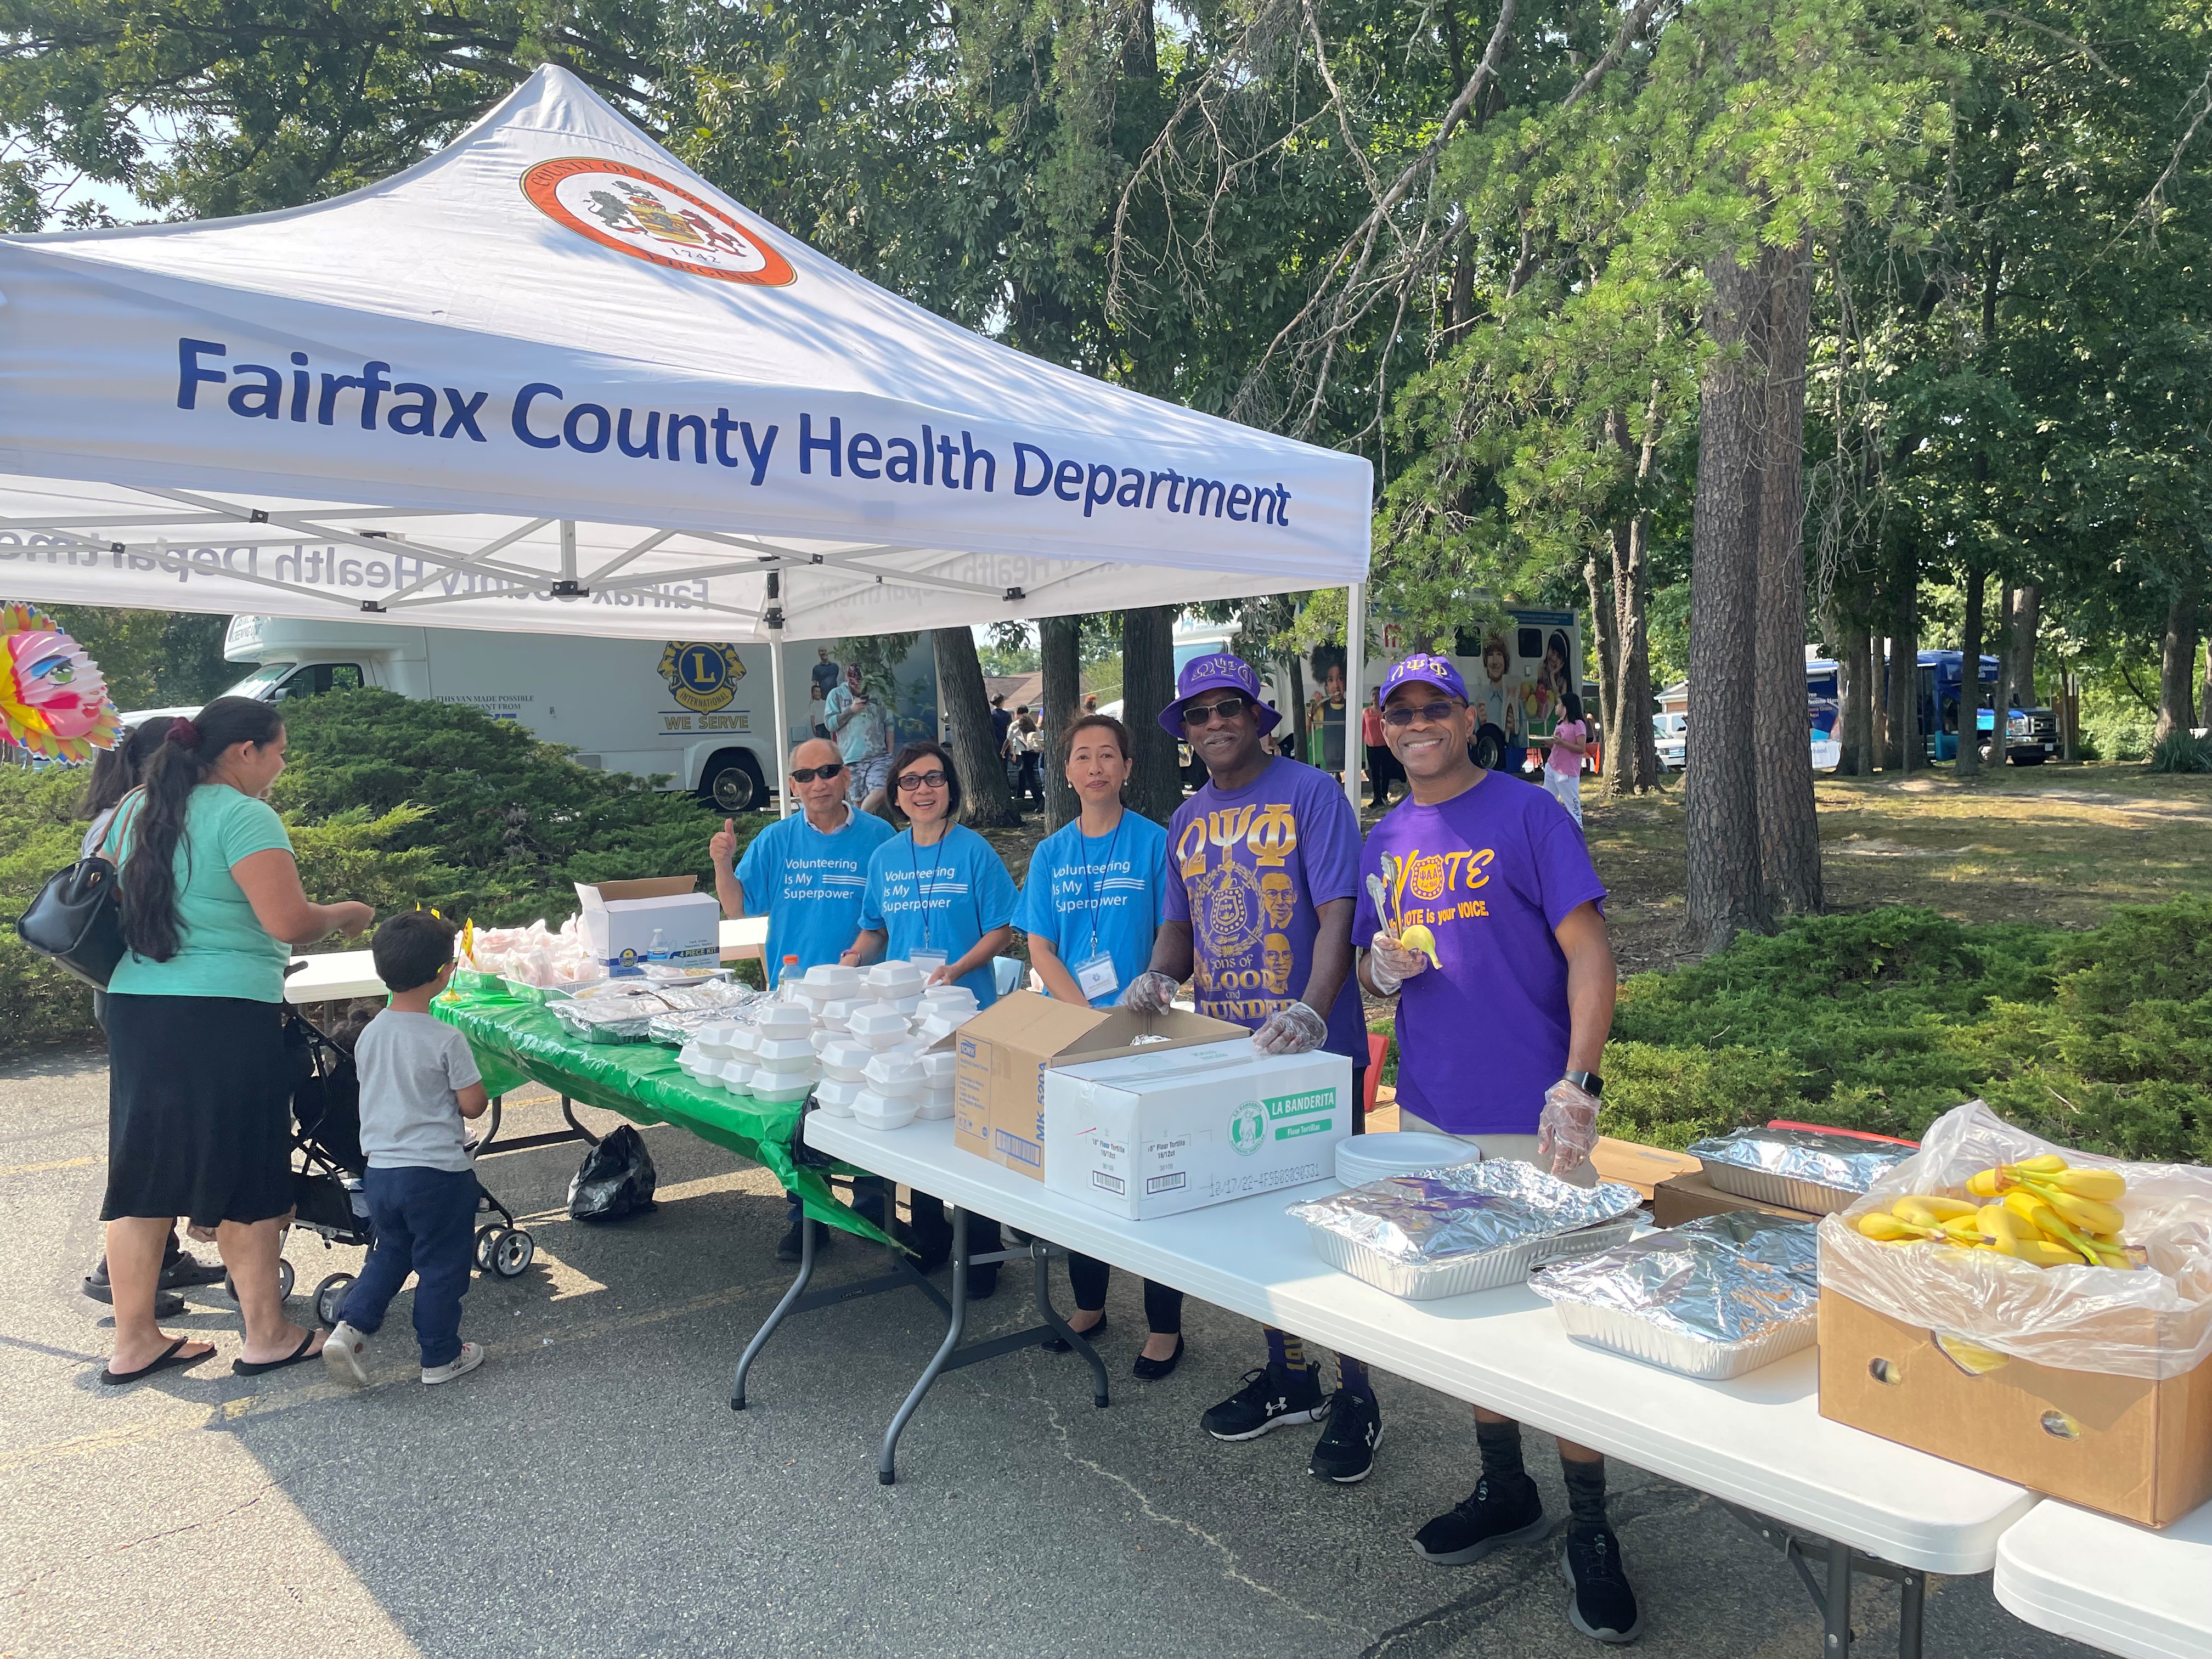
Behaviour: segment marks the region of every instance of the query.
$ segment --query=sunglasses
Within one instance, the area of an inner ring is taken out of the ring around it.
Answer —
[[[1455,711],[1457,705],[1442,700],[1431,702],[1417,708],[1402,706],[1384,710],[1381,718],[1393,727],[1404,728],[1418,720],[1431,724],[1441,723],[1449,719]]]
[[[817,777],[825,780],[833,780],[842,775],[846,769],[842,762],[825,764],[818,767],[794,769],[790,775],[794,782],[804,784],[815,781]]]
[[[896,781],[896,786],[900,790],[909,791],[923,788],[942,788],[948,781],[946,773],[940,769],[921,773],[912,773],[901,775]]]
[[[1186,727],[1203,726],[1218,719],[1224,722],[1236,720],[1254,705],[1251,699],[1240,696],[1230,696],[1213,704],[1186,703],[1182,709],[1182,720]]]

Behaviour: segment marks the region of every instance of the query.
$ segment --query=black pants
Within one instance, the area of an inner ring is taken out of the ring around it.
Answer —
[[[1388,805],[1389,784],[1404,775],[1395,757],[1386,746],[1366,746],[1365,752],[1373,807],[1381,808]]]
[[[1040,756],[1024,750],[1018,758],[1015,793],[1018,800],[1030,801],[1042,805],[1043,797],[1039,769]]]
[[[1068,1257],[1068,1272],[1077,1309],[1088,1311],[1103,1310],[1111,1266],[1105,1261],[1072,1252]],[[1158,1334],[1180,1334],[1184,1292],[1146,1279],[1143,1283],[1145,1309],[1149,1332]]]
[[[911,1188],[909,1206],[913,1231],[918,1236],[949,1234],[950,1225],[941,1199]],[[998,1220],[969,1212],[967,1243],[971,1255],[998,1252],[1004,1248]]]

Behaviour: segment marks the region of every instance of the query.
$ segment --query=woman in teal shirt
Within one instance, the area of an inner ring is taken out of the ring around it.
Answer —
[[[1102,1008],[1115,1006],[1123,989],[1149,968],[1168,872],[1168,839],[1162,826],[1125,808],[1121,797],[1133,769],[1128,735],[1121,720],[1095,713],[1073,721],[1060,740],[1065,776],[1080,801],[1079,817],[1042,841],[1030,861],[1016,921],[1029,939],[1032,963],[1052,998]],[[1133,1370],[1140,1380],[1158,1380],[1170,1375],[1182,1355],[1181,1291],[1146,1279],[1143,1287],[1149,1334]],[[1067,1263],[1076,1307],[1069,1328],[1086,1336],[1103,1329],[1109,1265],[1072,1251]]]
[[[252,1376],[313,1357],[320,1335],[286,1321],[276,1274],[283,1229],[293,1210],[287,1129],[295,1068],[279,1021],[290,946],[366,930],[374,913],[361,902],[313,903],[305,897],[283,823],[261,797],[283,769],[286,736],[274,706],[228,696],[173,723],[140,790],[121,805],[104,842],[118,865],[125,953],[108,981],[106,1004],[111,1091],[108,1173],[103,1209],[117,1335],[102,1382],[120,1383],[210,1358],[213,1346],[167,1336],[155,1320],[155,1296],[166,1239],[180,1215],[203,1237],[211,1231],[235,1287],[246,1331],[236,1373]]]

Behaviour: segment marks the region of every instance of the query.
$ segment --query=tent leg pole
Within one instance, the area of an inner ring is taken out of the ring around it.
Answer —
[[[769,603],[767,612],[770,652],[770,677],[774,728],[767,759],[775,781],[779,818],[788,817],[792,805],[789,792],[783,785],[786,747],[789,742],[784,671],[783,614],[779,602],[780,572],[769,574]]]
[[[1348,586],[1346,661],[1346,707],[1344,729],[1345,789],[1357,817],[1361,805],[1364,752],[1360,721],[1364,705],[1365,584],[1356,583]]]

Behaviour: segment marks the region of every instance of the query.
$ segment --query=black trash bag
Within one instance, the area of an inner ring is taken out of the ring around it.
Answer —
[[[568,1213],[578,1221],[609,1222],[653,1209],[657,1173],[645,1143],[635,1128],[626,1124],[617,1128],[587,1152],[569,1187]]]

